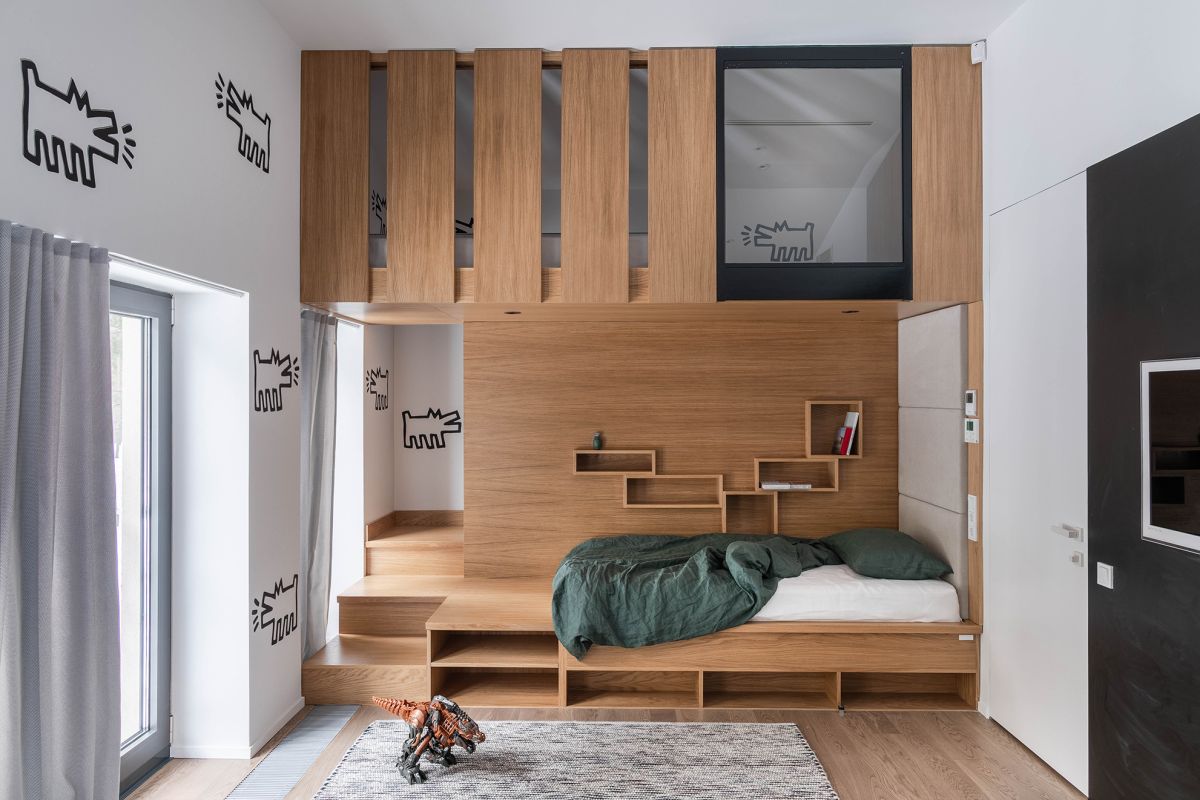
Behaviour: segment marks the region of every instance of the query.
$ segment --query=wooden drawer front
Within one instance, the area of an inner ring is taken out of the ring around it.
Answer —
[[[742,670],[799,672],[846,671],[871,672],[976,672],[978,668],[977,641],[960,641],[956,635],[933,634],[741,634],[719,633],[697,639],[632,649],[603,646],[594,646],[582,662],[564,653],[564,665],[567,670],[666,669]]]

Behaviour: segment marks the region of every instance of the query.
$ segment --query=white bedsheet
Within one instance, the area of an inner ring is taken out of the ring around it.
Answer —
[[[871,578],[859,575],[846,565],[828,565],[805,571],[800,577],[781,579],[777,592],[752,621],[892,621],[915,622],[957,622],[961,620],[959,599],[955,587],[943,580],[898,580]]]

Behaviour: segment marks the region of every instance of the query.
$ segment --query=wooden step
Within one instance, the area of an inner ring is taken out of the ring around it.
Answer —
[[[415,698],[428,698],[427,641],[424,636],[369,636],[344,633],[331,641],[320,651],[304,662],[302,669],[302,692],[308,704],[370,704],[372,696]]]
[[[366,543],[366,575],[435,576],[462,576],[464,569],[464,535],[462,526],[422,525],[398,525],[372,537]]]
[[[449,597],[453,596],[457,604],[466,604],[455,618],[472,617],[478,622],[470,627],[480,629],[512,630],[511,619],[515,615],[523,625],[527,616],[525,609],[534,609],[537,617],[535,626],[517,630],[550,630],[550,579],[472,579],[459,576],[415,576],[373,575],[366,577],[339,593],[339,625],[342,633],[395,636],[424,635],[427,622]],[[488,627],[493,616],[497,618],[497,628]]]

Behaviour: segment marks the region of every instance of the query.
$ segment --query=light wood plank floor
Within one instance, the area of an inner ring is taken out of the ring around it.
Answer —
[[[834,712],[758,711],[633,711],[598,709],[501,709],[476,711],[475,719],[584,720],[755,722],[793,722],[799,726],[820,758],[842,800],[1053,800],[1084,797],[998,725],[972,712],[851,712],[841,718]],[[253,760],[173,760],[130,796],[138,800],[218,800],[224,798],[308,710],[304,710]],[[288,800],[310,799],[349,747],[370,721],[389,716],[375,707],[362,707],[288,796]]]

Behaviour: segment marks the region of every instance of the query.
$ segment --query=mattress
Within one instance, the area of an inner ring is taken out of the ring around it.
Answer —
[[[808,570],[798,577],[782,579],[775,594],[751,621],[884,621],[907,622],[957,622],[961,620],[958,593],[951,584],[941,579],[923,580],[898,580],[871,578],[860,575],[845,565],[829,565]]]

